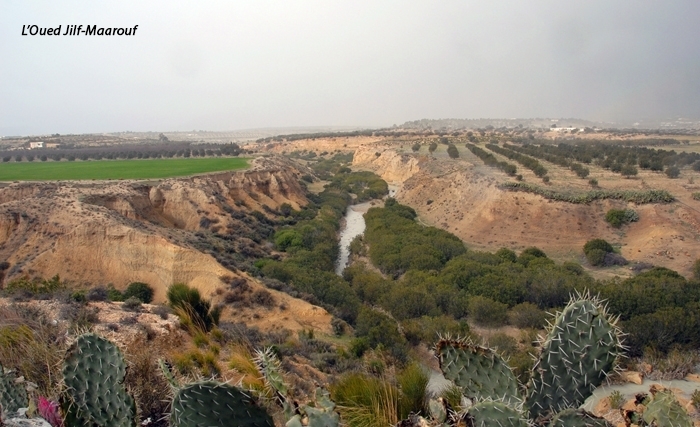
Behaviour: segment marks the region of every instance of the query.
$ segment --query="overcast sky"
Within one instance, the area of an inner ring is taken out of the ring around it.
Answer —
[[[422,118],[485,118],[570,117],[609,121],[640,118],[681,117],[700,118],[700,0],[649,1],[637,0],[389,1],[385,0],[255,1],[16,1],[0,1],[0,135],[125,131],[228,130],[265,127],[300,126],[388,126]],[[105,27],[139,27],[135,36],[21,36],[22,24],[54,28],[77,24]]]

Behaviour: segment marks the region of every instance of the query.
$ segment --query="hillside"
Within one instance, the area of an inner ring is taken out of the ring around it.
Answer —
[[[700,249],[700,211],[692,206],[698,203],[692,200],[690,193],[700,187],[685,180],[670,180],[664,175],[648,173],[629,180],[616,178],[605,171],[596,171],[602,177],[600,187],[633,189],[658,188],[668,189],[679,201],[669,204],[655,204],[637,205],[615,200],[596,201],[589,204],[575,204],[547,200],[540,196],[521,192],[511,192],[498,188],[498,184],[510,180],[505,174],[496,169],[486,167],[479,159],[464,148],[460,148],[460,159],[453,160],[438,151],[434,157],[423,154],[409,154],[389,145],[365,145],[356,154],[353,166],[374,171],[387,180],[402,184],[396,199],[417,209],[420,220],[426,224],[440,227],[457,235],[470,247],[492,251],[504,246],[516,250],[535,245],[556,259],[584,262],[582,247],[585,242],[594,238],[602,238],[620,246],[621,254],[630,261],[645,262],[666,267],[688,275]],[[633,208],[639,213],[640,221],[616,230],[604,221],[605,214],[610,208]],[[582,183],[571,183],[555,178],[554,182],[563,187],[584,190]],[[526,181],[536,181],[532,174]]]
[[[298,179],[303,170],[286,160],[259,158],[247,171],[220,173],[196,177],[147,182],[134,181],[15,183],[0,189],[0,256],[10,264],[5,274],[5,283],[20,277],[51,277],[57,274],[78,288],[112,284],[119,290],[136,281],[148,283],[155,288],[155,302],[164,302],[166,288],[174,283],[187,283],[219,301],[229,281],[237,277],[244,278],[255,290],[264,287],[241,270],[247,253],[270,255],[270,248],[264,245],[264,234],[272,232],[262,212],[275,210],[285,202],[297,209],[307,202]],[[283,324],[289,330],[311,328],[328,331],[331,316],[322,309],[271,289],[275,303],[265,316],[254,315],[256,308],[238,308],[235,318],[268,329]],[[224,318],[234,315],[226,309]]]

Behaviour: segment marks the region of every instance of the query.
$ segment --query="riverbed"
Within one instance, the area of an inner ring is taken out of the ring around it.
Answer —
[[[343,223],[340,230],[339,253],[335,271],[337,275],[342,275],[343,270],[347,267],[350,253],[349,246],[352,241],[355,237],[364,233],[366,226],[364,218],[364,214],[373,206],[378,204],[379,200],[374,200],[349,206],[346,211]],[[399,185],[389,184],[389,197],[394,197],[399,189]]]
[[[366,225],[363,215],[367,212],[374,202],[365,202],[359,204],[348,206],[344,219],[344,223],[341,227],[340,233],[339,252],[339,256],[337,261],[335,270],[336,274],[341,275],[348,263],[350,252],[349,245],[355,237],[364,233]]]

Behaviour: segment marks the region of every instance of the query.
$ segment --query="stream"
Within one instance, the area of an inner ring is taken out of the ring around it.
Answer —
[[[339,257],[336,263],[336,274],[341,275],[343,271],[347,266],[350,253],[349,245],[355,237],[364,233],[366,225],[363,215],[367,212],[372,205],[371,201],[348,206],[344,219],[344,225],[341,226],[339,248]]]
[[[340,229],[339,256],[336,262],[336,267],[335,271],[337,275],[342,275],[343,270],[347,267],[350,253],[349,245],[356,236],[363,234],[366,227],[365,221],[363,215],[373,206],[377,204],[378,200],[372,200],[370,201],[348,206],[344,218],[344,222]],[[389,197],[394,197],[398,189],[398,185],[389,184]]]

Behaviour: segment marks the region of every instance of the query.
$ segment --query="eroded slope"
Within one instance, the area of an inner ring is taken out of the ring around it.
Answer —
[[[460,159],[400,152],[395,145],[378,143],[361,146],[355,154],[353,165],[358,168],[372,170],[388,180],[402,185],[396,199],[415,208],[424,223],[445,229],[457,235],[471,247],[492,251],[504,246],[515,250],[536,245],[554,258],[573,260],[585,263],[582,248],[585,242],[594,238],[602,238],[621,246],[621,254],[628,259],[668,267],[689,276],[700,251],[700,212],[693,207],[687,185],[679,181],[651,175],[637,180],[630,180],[619,183],[633,189],[658,188],[668,189],[679,201],[666,205],[658,204],[636,205],[618,201],[597,201],[586,205],[550,201],[536,195],[502,190],[496,185],[509,179],[503,172],[487,167],[467,150],[460,150]],[[639,213],[640,221],[618,230],[611,227],[604,221],[605,213],[612,208],[631,207]]]
[[[298,178],[302,171],[292,163],[276,158],[262,158],[255,161],[249,170],[154,182],[121,181],[112,182],[18,183],[0,189],[0,258],[10,263],[4,282],[20,276],[50,277],[56,274],[77,285],[113,284],[121,290],[130,282],[139,281],[151,284],[155,290],[155,302],[164,301],[167,286],[182,281],[198,288],[206,296],[221,301],[232,276],[244,278],[254,291],[264,286],[236,268],[235,261],[252,254],[269,255],[270,249],[261,235],[272,230],[261,212],[274,211],[285,202],[296,208],[307,202]],[[259,307],[236,307],[235,318],[267,329],[281,326],[293,330],[305,328],[329,330],[330,315],[324,310],[270,289],[273,297],[263,317],[258,313]],[[233,315],[233,311],[225,311],[224,316]]]

